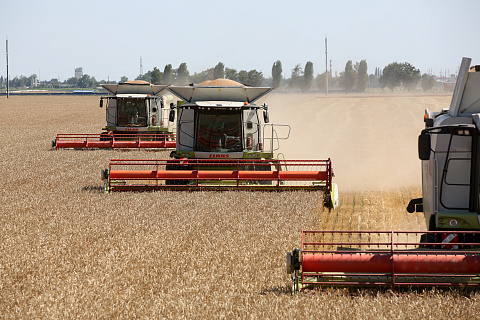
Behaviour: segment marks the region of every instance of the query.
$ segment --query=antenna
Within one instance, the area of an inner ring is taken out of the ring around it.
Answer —
[[[327,43],[327,35],[325,35],[325,65],[326,69],[325,73],[326,77],[326,96],[328,96],[328,80],[329,76],[328,71],[328,60]]]
[[[140,57],[140,76],[144,75],[143,74],[143,68],[142,61],[142,57]]]
[[[9,97],[9,71],[8,54],[8,36],[6,39],[6,71],[7,75],[6,90],[7,100]]]

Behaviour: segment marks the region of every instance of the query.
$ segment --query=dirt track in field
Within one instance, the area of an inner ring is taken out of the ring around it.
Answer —
[[[421,214],[407,214],[404,209],[410,198],[420,196],[420,172],[416,149],[417,136],[423,125],[423,108],[438,110],[449,105],[450,96],[339,96],[271,94],[263,100],[269,103],[271,123],[289,123],[292,127],[291,139],[282,143],[281,151],[290,159],[311,159],[331,157],[340,191],[340,208],[331,214],[321,206],[321,195],[316,193],[193,192],[189,193],[167,192],[103,195],[100,170],[107,167],[109,158],[166,158],[169,152],[121,151],[99,150],[95,151],[51,150],[50,143],[56,133],[99,133],[105,121],[104,109],[98,107],[98,97],[0,97],[0,131],[2,135],[0,171],[0,314],[6,318],[280,318],[380,318],[474,318],[480,310],[478,293],[467,297],[451,293],[410,293],[398,296],[388,293],[362,294],[352,297],[339,290],[291,297],[289,278],[285,271],[285,253],[300,244],[300,230],[305,229],[366,230],[371,229],[424,230],[424,223]]]

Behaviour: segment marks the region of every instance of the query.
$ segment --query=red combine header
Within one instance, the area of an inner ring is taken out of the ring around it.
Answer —
[[[172,190],[233,190],[250,189],[271,191],[292,190],[320,190],[330,193],[332,189],[332,169],[330,159],[326,160],[250,160],[242,159],[234,160],[196,159],[174,160],[133,160],[129,159],[121,160],[111,159],[108,171],[103,171],[102,176],[106,181],[106,191],[142,191],[167,189]]]
[[[174,134],[121,134],[106,133],[102,134],[57,134],[54,146],[57,150],[62,148],[69,149],[157,149],[161,150],[174,149],[176,145]]]
[[[361,287],[376,286],[400,287],[419,286],[480,286],[480,233],[471,231],[455,232],[428,232],[429,237],[439,237],[445,239],[454,235],[457,239],[456,243],[446,242],[442,243],[422,241],[426,232],[392,231],[302,231],[302,240],[301,249],[296,249],[291,252],[287,253],[287,273],[292,275],[293,292],[323,286],[357,286]]]

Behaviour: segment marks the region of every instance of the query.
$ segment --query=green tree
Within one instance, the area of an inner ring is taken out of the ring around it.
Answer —
[[[160,71],[157,67],[154,67],[150,74],[151,82],[152,84],[156,84],[157,85],[162,83],[163,77],[162,73]]]
[[[123,82],[124,82],[128,81],[128,77],[124,76],[123,75],[120,79],[121,84]]]
[[[361,60],[358,67],[357,74],[357,90],[361,92],[365,92],[366,88],[367,88],[369,79],[368,76],[367,69],[368,69],[366,60]]]
[[[238,82],[240,82],[242,84],[249,84],[248,74],[246,70],[240,70],[238,74]]]
[[[167,64],[164,69],[163,76],[163,84],[169,85],[173,84],[174,80],[173,69],[171,64]]]
[[[79,80],[78,78],[77,86],[80,88],[86,88],[91,86],[91,83],[92,81],[89,75],[88,74],[84,74]]]
[[[196,73],[191,77],[191,81],[195,84],[201,83],[202,82],[208,80],[208,75],[207,71],[201,71],[203,72]]]
[[[317,87],[320,91],[325,92],[326,90],[326,76],[328,73],[328,83],[330,88],[332,88],[335,84],[335,80],[332,76],[330,72],[325,72],[321,74],[320,74],[316,77],[316,81]]]
[[[401,63],[393,62],[386,66],[383,70],[383,72],[379,80],[382,88],[387,87],[393,91],[396,87],[403,86],[406,90],[410,91],[416,88],[416,86],[420,78],[420,71],[410,64],[405,62],[406,63]]]
[[[225,68],[224,64],[221,62],[219,62],[214,68],[213,78],[215,79],[224,78],[225,76],[224,68]]]
[[[69,86],[72,87],[76,87],[77,85],[77,79],[74,77],[72,77],[68,79],[64,82]]]
[[[313,81],[313,74],[314,72],[313,67],[313,63],[310,61],[308,61],[305,66],[302,84],[301,87],[302,91],[304,92],[308,92],[310,89],[312,85]]]
[[[415,90],[420,79],[421,78],[419,69],[417,69],[409,63],[405,62],[402,66],[403,73],[401,79],[402,79],[402,83],[406,90],[411,91]]]
[[[282,69],[282,65],[280,60],[278,60],[273,64],[272,69],[272,85],[274,88],[278,88],[281,86],[282,82],[282,74],[283,70]]]
[[[187,85],[189,82],[189,72],[187,68],[187,64],[182,62],[176,72],[176,76],[177,75],[175,83],[178,85]]]
[[[58,80],[59,79],[52,78],[50,81],[50,85],[54,88],[59,88],[60,84]]]
[[[355,81],[355,72],[352,65],[352,61],[350,59],[346,64],[344,74],[344,86],[346,93],[351,92],[354,87]]]
[[[392,91],[397,87],[401,85],[401,76],[402,72],[400,63],[394,62],[388,65],[384,68],[381,76],[379,80],[381,87],[384,88],[386,87],[392,90]]]
[[[229,68],[225,68],[225,78],[235,81],[238,81],[238,74],[236,69]]]
[[[301,88],[302,84],[303,72],[302,66],[301,68],[300,64],[297,64],[292,71],[291,78],[289,83],[289,87],[293,89],[297,89]]]
[[[256,71],[258,70],[253,69],[248,72],[248,84],[252,86],[262,86],[264,79],[262,72]]]
[[[424,92],[430,90],[434,87],[435,83],[435,80],[433,76],[429,76],[428,74],[424,73],[421,78],[421,85],[422,89]]]

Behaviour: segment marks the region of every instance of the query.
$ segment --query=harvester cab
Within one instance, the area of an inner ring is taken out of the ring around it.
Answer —
[[[227,79],[218,79],[197,85],[185,86],[170,86],[169,90],[185,102],[177,104],[177,149],[170,154],[172,158],[207,159],[272,159],[275,151],[279,149],[280,141],[288,139],[290,132],[290,125],[269,124],[268,105],[259,106],[253,103],[273,89],[269,87],[248,87]]]
[[[173,95],[158,95],[167,88],[163,85],[152,85],[146,81],[136,81],[129,81],[118,84],[102,84],[102,87],[109,91],[112,95],[101,97],[100,103],[100,107],[106,106],[106,117],[107,125],[102,129],[110,132],[119,133],[156,132],[169,133],[173,133],[173,127],[174,123],[170,122],[168,118],[170,106],[174,101]]]
[[[105,107],[107,125],[103,128],[104,132],[100,134],[57,134],[56,138],[52,143],[52,147],[58,148],[87,149],[97,149],[101,148],[108,149],[125,148],[171,149],[175,149],[174,119],[169,119],[169,111],[174,105],[174,96],[170,94],[159,95],[167,88],[163,85],[154,85],[144,81],[135,80],[116,84],[102,84],[102,86],[112,94],[106,96],[102,96],[100,100],[100,107]]]
[[[332,180],[333,172],[330,159],[324,160],[295,160],[275,159],[273,152],[279,148],[279,140],[288,139],[290,132],[290,126],[269,124],[268,108],[266,104],[259,106],[253,103],[273,89],[268,87],[249,87],[227,79],[218,79],[197,85],[183,86],[169,86],[169,90],[184,101],[177,104],[176,150],[171,153],[171,158],[167,160],[110,160],[109,168],[102,171],[102,177],[105,181],[106,192],[141,190],[253,190],[274,191],[291,190],[311,190],[324,192],[326,206],[333,209],[338,201],[338,192]]]
[[[291,275],[294,292],[319,286],[389,286],[393,287],[460,286],[480,286],[480,88],[480,66],[470,67],[471,58],[463,58],[450,107],[439,112],[425,111],[425,127],[418,139],[419,156],[422,161],[422,198],[412,199],[406,210],[410,212],[424,212],[428,231],[302,231],[302,243],[300,248],[287,253],[287,273]]]

